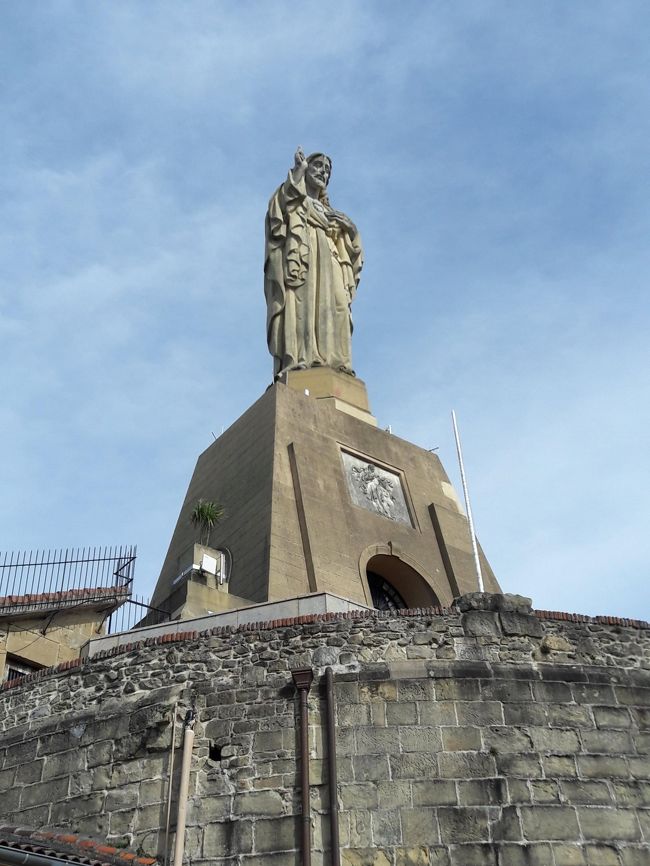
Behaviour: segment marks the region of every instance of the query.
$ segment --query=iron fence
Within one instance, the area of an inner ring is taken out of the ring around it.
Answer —
[[[0,618],[4,619],[36,613],[40,615],[55,615],[57,611],[91,606],[105,612],[100,628],[107,633],[126,631],[142,625],[157,625],[170,619],[170,613],[153,607],[141,596],[134,596],[132,592],[136,555],[136,546],[77,548],[0,553]]]
[[[111,613],[106,625],[106,634],[112,634],[131,630],[138,627],[161,624],[171,619],[169,612],[150,606],[144,596],[132,595],[123,605]]]
[[[130,586],[133,580],[136,551],[136,546],[122,546],[118,547],[76,548],[14,552],[6,552],[0,565],[0,597],[34,595],[65,591],[94,588],[122,588]]]

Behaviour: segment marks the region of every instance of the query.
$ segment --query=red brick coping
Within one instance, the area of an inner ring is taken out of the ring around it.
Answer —
[[[103,599],[130,595],[130,589],[125,586],[115,586],[111,587],[80,588],[62,591],[35,594],[0,596],[0,609],[4,613],[9,613],[16,609],[16,613],[22,613],[24,608],[64,603],[81,602],[85,600],[94,601],[99,601]]]
[[[295,617],[248,623],[237,626],[219,626],[201,631],[181,631],[122,644],[116,647],[98,652],[87,660],[88,662],[109,658],[142,648],[192,640],[196,640],[200,637],[223,636],[246,632],[277,629],[297,625],[353,619],[357,620],[370,619],[388,619],[394,617],[439,616],[457,614],[456,608],[427,607],[423,608],[401,609],[397,611],[359,610],[311,614]],[[532,615],[543,620],[553,620],[630,627],[644,630],[650,628],[650,623],[642,620],[610,616],[590,616],[573,613],[541,610],[532,610]],[[77,658],[6,682],[0,686],[0,691],[7,690],[19,685],[82,666],[84,659]]]
[[[0,825],[0,845],[31,854],[54,857],[63,861],[91,866],[124,866],[129,863],[135,866],[154,866],[158,861],[154,858],[142,856],[127,850],[119,849],[110,845],[73,834],[56,831],[39,831],[25,827]]]

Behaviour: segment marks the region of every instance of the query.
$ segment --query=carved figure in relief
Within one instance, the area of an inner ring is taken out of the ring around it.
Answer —
[[[368,500],[373,509],[387,517],[393,519],[395,502],[393,491],[393,483],[390,479],[378,474],[374,465],[370,464],[362,468],[358,467],[352,470],[361,492]]]
[[[286,371],[321,366],[326,366],[353,375],[351,355],[351,304],[355,295],[363,262],[363,253],[359,234],[353,222],[344,214],[331,207],[327,193],[332,166],[331,158],[319,152],[306,157],[299,147],[286,180],[271,197],[266,217],[265,292],[267,307],[267,337],[269,350],[274,359],[274,378]]]

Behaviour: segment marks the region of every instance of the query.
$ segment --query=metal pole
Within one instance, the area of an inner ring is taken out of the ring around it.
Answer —
[[[332,668],[328,667],[325,672],[326,692],[327,745],[329,797],[331,858],[332,866],[340,866],[339,818],[338,813],[338,786],[336,748],[335,703]]]
[[[169,840],[171,820],[171,813],[175,748],[176,721],[178,702],[173,705],[172,715],[171,736],[171,746],[168,779],[168,784],[166,814],[164,858],[164,863],[169,866],[171,859],[169,848]]]
[[[302,866],[311,866],[311,824],[310,801],[309,754],[308,707],[308,694],[313,678],[313,671],[309,668],[292,671],[292,677],[300,698],[300,727],[301,779],[302,845]]]
[[[478,582],[479,592],[484,593],[484,588],[483,579],[473,521],[468,489],[465,474],[459,433],[456,419],[455,410],[451,412],[455,438],[460,470],[466,508],[474,558]]]
[[[180,780],[178,798],[178,807],[173,866],[181,866],[185,847],[185,838],[186,816],[191,764],[191,760],[194,737],[194,727],[196,716],[194,710],[187,710],[184,726],[184,738]]]

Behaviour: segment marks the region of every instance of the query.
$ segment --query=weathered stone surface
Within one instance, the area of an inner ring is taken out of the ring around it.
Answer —
[[[473,610],[515,612],[525,614],[530,614],[532,607],[532,599],[523,596],[511,594],[489,593],[471,592],[454,599],[454,603],[461,612]]]
[[[539,620],[534,616],[516,612],[506,612],[504,611],[500,613],[499,618],[504,634],[509,635],[520,635],[541,638],[543,634],[542,626]]]
[[[634,810],[627,810],[621,809],[615,810],[599,807],[588,808],[584,807],[578,807],[578,816],[584,838],[607,841],[618,840],[640,841],[642,837],[638,819]]]
[[[342,861],[348,866],[392,866],[392,861],[388,853],[382,849],[370,848],[347,848],[342,851]]]
[[[556,806],[539,806],[535,807],[520,807],[524,838],[528,840],[573,840],[581,838],[575,809]]]
[[[407,845],[426,845],[438,843],[440,839],[436,812],[433,808],[418,807],[410,809],[401,809],[403,842]]]
[[[198,715],[187,818],[187,854],[198,866],[231,866],[239,857],[246,866],[294,866],[300,847],[299,735],[296,729],[296,695],[290,671],[329,657],[317,650],[331,647],[362,661],[336,671],[338,787],[343,862],[402,866],[645,866],[650,850],[650,719],[644,675],[650,670],[650,631],[587,623],[538,620],[548,633],[575,646],[575,660],[558,664],[538,660],[540,639],[531,634],[467,635],[457,611],[437,616],[360,616],[212,634],[160,646],[144,646],[0,692],[0,819],[121,840],[154,854],[161,852],[169,769],[170,709],[179,700],[179,714],[194,704]],[[329,811],[324,696],[316,682],[309,698],[313,866],[328,863]],[[433,653],[430,660],[386,662],[386,652],[412,648]],[[468,610],[464,614],[529,616],[526,611]],[[173,692],[159,684],[182,673],[184,682]],[[33,712],[43,704],[56,710],[47,716]]]

